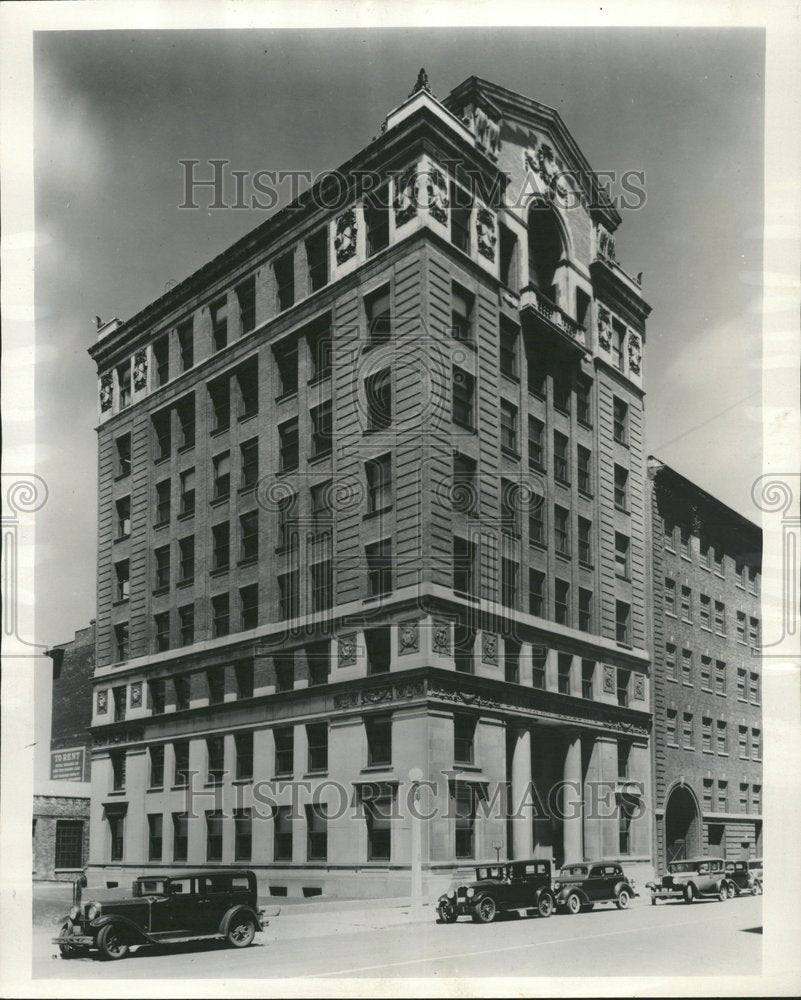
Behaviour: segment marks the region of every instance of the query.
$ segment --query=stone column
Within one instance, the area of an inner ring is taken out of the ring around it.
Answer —
[[[531,812],[531,800],[530,789],[532,778],[531,731],[526,727],[513,729],[512,739],[511,780],[512,840],[512,857],[517,860],[531,858],[533,850],[533,818]]]
[[[563,774],[564,785],[562,795],[563,827],[563,840],[565,863],[577,862],[583,860],[583,830],[581,794],[582,786],[581,733],[571,732],[567,736],[567,741]]]

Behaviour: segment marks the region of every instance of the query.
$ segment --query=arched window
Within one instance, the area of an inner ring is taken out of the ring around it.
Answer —
[[[529,210],[528,221],[529,282],[555,303],[558,298],[554,284],[555,271],[564,254],[564,246],[561,231],[552,207],[541,202],[535,202]]]

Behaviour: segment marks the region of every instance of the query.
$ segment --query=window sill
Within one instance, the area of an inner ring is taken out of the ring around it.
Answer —
[[[672,749],[676,749],[680,748],[678,743],[671,742],[667,741],[669,742],[666,742],[666,746]]]
[[[153,529],[156,530],[162,529],[170,525],[170,520],[168,519],[157,522],[153,525]]]
[[[592,429],[593,425],[591,421],[585,420],[577,416],[577,423],[581,426],[587,429]]]
[[[516,384],[520,384],[520,379],[519,374],[513,372],[505,371],[501,368],[501,375],[508,380]]]
[[[304,779],[311,778],[326,777],[329,772],[327,768],[323,769],[306,771],[302,776]]]
[[[123,788],[110,790],[106,793],[110,796],[114,796],[118,797],[126,795],[126,790],[123,786]]]
[[[570,562],[572,558],[571,554],[557,551],[555,554],[556,558],[565,562]]]
[[[533,548],[538,549],[544,551],[547,549],[547,544],[544,542],[529,538],[529,548]]]
[[[119,542],[126,541],[130,539],[130,534],[126,534],[122,535],[118,535],[114,540],[114,544]]]
[[[678,683],[678,678],[674,677],[666,676],[666,680],[667,680],[673,683]]]
[[[568,417],[571,415],[571,410],[568,408],[566,409],[554,403],[554,411]]]
[[[724,751],[719,751],[717,756],[724,757],[729,757],[729,753]]]
[[[554,481],[556,484],[565,488],[569,488],[571,484],[570,481],[559,477],[555,475],[554,477]]]
[[[154,465],[159,466],[169,462],[172,455],[168,454],[167,455],[163,455],[156,457],[154,461]]]
[[[278,471],[278,476],[284,476],[298,471],[299,465],[298,463],[293,464],[295,465],[281,467]]]
[[[329,369],[313,374],[307,381],[307,386],[314,386],[331,379],[331,369]]]
[[[193,517],[196,511],[192,510],[190,511],[186,511],[179,514],[177,518],[180,522],[181,521],[187,520]]]
[[[455,596],[473,602],[478,603],[479,599],[476,595],[454,589],[453,592]]]
[[[682,553],[680,557],[682,561],[685,561],[689,563],[692,563],[692,558]]]
[[[278,395],[275,399],[275,403],[279,405],[297,398],[297,388],[283,393]]]
[[[520,461],[521,457],[520,453],[517,451],[508,447],[502,446],[501,448],[501,452],[503,455],[516,461]]]
[[[118,607],[124,605],[129,604],[129,598],[124,598],[117,600],[112,603],[112,607]]]
[[[212,578],[227,575],[230,571],[230,565],[226,565],[228,566],[219,567],[211,570],[209,574]]]
[[[182,445],[178,450],[178,454],[184,454],[194,449],[195,445],[194,441]]]
[[[712,749],[704,748],[703,747],[702,752],[702,753],[707,755],[714,756],[714,752]]]
[[[184,589],[193,585],[194,583],[194,577],[183,579],[178,581],[176,585],[177,589]]]
[[[257,416],[259,411],[255,409],[254,411],[248,412],[243,413],[238,416],[238,422],[241,424]]]
[[[240,559],[237,563],[238,568],[245,567],[253,565],[258,562],[258,554]]]
[[[528,467],[529,471],[539,473],[546,474],[547,470],[546,466],[538,462],[529,460]]]
[[[298,550],[298,544],[292,545],[280,545],[276,546],[274,550],[276,555],[283,555],[294,552]]]
[[[393,592],[392,590],[388,590],[377,594],[372,594],[365,598],[364,599],[364,603],[373,602],[377,602],[385,599],[391,597]]]
[[[622,440],[616,437],[614,439],[614,443],[628,450],[629,446],[628,442],[626,440]]]
[[[256,487],[256,482],[243,485],[238,489],[238,495],[243,496],[249,493],[254,491]]]
[[[677,619],[677,617],[674,612],[670,612],[666,610],[665,613],[666,616],[675,620]]]
[[[594,498],[594,493],[589,490],[583,489],[579,486],[578,491],[580,496],[586,499],[590,499],[590,500]]]
[[[148,786],[146,790],[147,793],[156,792],[163,792],[164,788],[163,784],[157,785]]]
[[[130,477],[130,472],[126,472],[115,475],[114,480],[115,483]]]
[[[391,761],[385,763],[368,765],[361,769],[359,773],[365,774],[369,773],[382,772],[392,770],[393,765]]]
[[[711,628],[707,625],[701,624],[700,627],[701,630],[711,633]]]
[[[365,521],[381,517],[382,515],[390,513],[393,509],[393,505],[392,504],[380,509],[366,512],[363,516],[362,520]]]
[[[215,507],[220,506],[229,501],[230,497],[230,493],[226,493],[226,494],[215,498],[210,501],[210,506]]]
[[[626,508],[622,506],[615,504],[615,510],[623,514],[629,515],[630,513],[629,509]]]
[[[693,688],[694,686],[693,682],[687,681],[682,681],[682,686]]]
[[[232,780],[232,785],[245,785],[253,782],[253,775],[248,776],[238,777]]]
[[[579,560],[579,566],[584,569],[589,570],[594,570],[594,563],[590,562]],[[626,579],[625,577],[620,579]]]
[[[482,767],[472,762],[454,759],[454,765],[458,765],[461,770],[471,772],[482,772]]]
[[[220,436],[230,430],[230,424],[216,427],[210,431],[210,436],[213,438]]]
[[[307,461],[307,465],[313,465],[323,461],[326,459],[330,459],[332,455],[332,448],[326,450],[315,454],[309,457]]]
[[[273,776],[272,781],[280,781],[284,782],[293,780],[294,776],[294,771],[289,772],[282,772],[277,774]]]
[[[461,346],[467,348],[477,354],[477,345],[473,339],[465,339],[457,337],[450,337],[453,341]]]
[[[454,425],[463,429],[464,430],[474,434],[477,432],[475,426],[465,423],[457,419],[453,418],[452,421]]]
[[[711,687],[706,686],[702,686],[701,690],[705,693],[713,693],[713,691]]]
[[[169,585],[165,585],[152,590],[152,596],[161,596],[168,593],[170,589]]]

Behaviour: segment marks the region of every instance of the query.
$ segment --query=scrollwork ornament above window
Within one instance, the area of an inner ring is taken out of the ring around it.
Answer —
[[[336,220],[336,231],[334,245],[338,264],[342,264],[351,258],[356,254],[357,228],[356,215],[354,209],[349,209]]]
[[[599,344],[605,351],[609,352],[611,348],[611,316],[608,310],[604,306],[599,306],[598,309],[597,323]]]
[[[417,169],[414,165],[411,169],[397,179],[394,202],[395,222],[396,226],[400,226],[416,216],[418,206],[417,191]]]
[[[447,225],[448,219],[449,199],[447,182],[442,172],[436,169],[431,169],[427,175],[426,182],[426,189],[428,208],[431,215],[436,221],[443,225]]]
[[[639,374],[641,369],[641,342],[639,337],[636,333],[631,332],[628,339],[628,355],[630,371],[635,374]]]
[[[111,409],[113,404],[113,376],[111,372],[107,372],[102,375],[100,381],[100,388],[99,392],[101,412],[105,412]]]
[[[147,349],[142,349],[136,352],[134,360],[134,369],[133,378],[135,391],[140,391],[146,388],[147,383],[148,369]]]

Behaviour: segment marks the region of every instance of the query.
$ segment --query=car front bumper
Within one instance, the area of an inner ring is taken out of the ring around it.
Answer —
[[[54,944],[74,946],[94,946],[95,942],[95,938],[91,935],[79,934],[71,934],[51,939]]]

